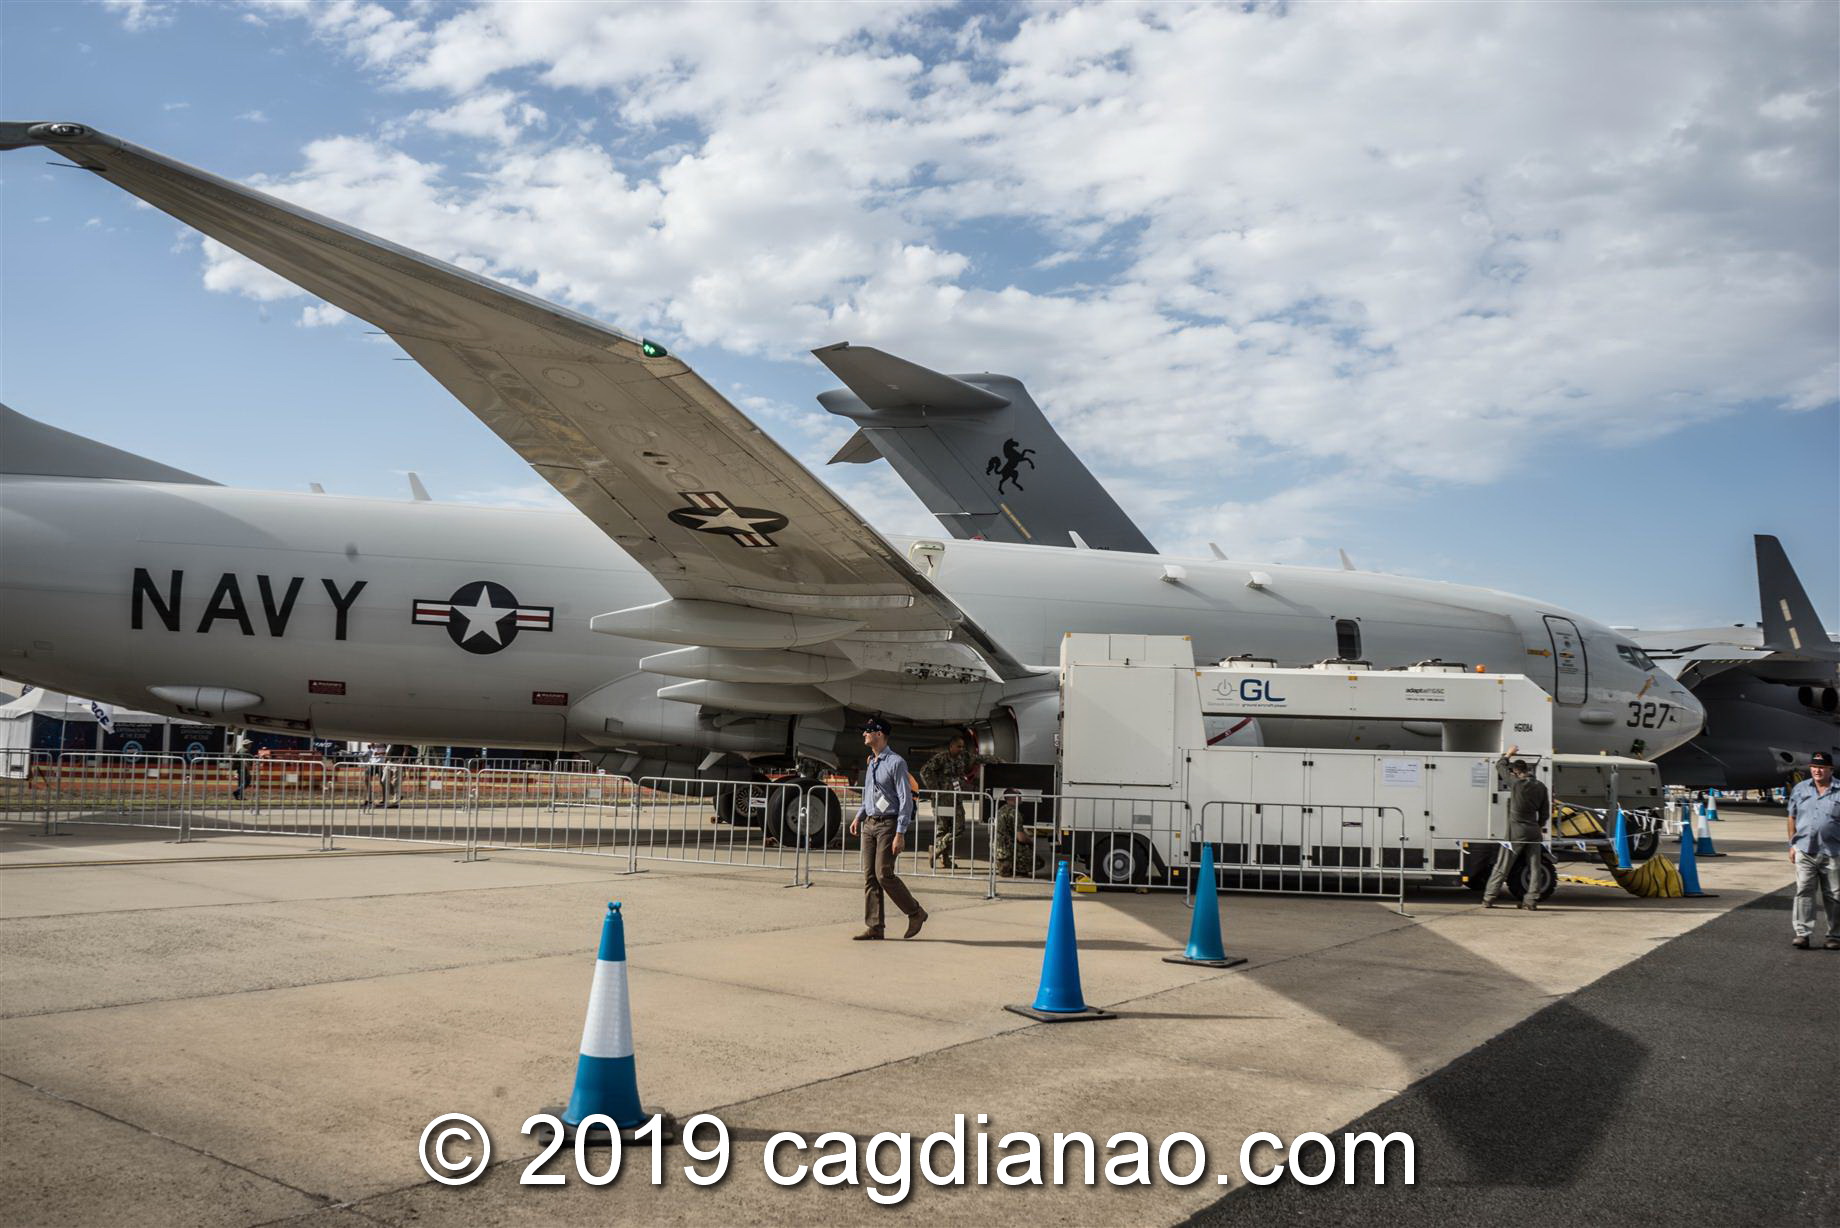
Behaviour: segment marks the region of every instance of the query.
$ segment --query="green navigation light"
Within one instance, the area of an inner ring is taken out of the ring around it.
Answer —
[[[649,358],[658,358],[667,356],[667,351],[661,344],[648,340],[642,340],[641,345],[642,354]]]

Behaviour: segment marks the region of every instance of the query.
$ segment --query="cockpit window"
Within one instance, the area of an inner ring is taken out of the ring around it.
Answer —
[[[1617,654],[1626,662],[1644,671],[1651,671],[1658,668],[1655,663],[1645,652],[1635,645],[1626,643],[1620,643],[1616,645]]]

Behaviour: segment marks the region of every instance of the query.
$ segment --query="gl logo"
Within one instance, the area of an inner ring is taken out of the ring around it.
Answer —
[[[1242,701],[1253,702],[1284,702],[1283,698],[1276,694],[1271,683],[1267,680],[1256,678],[1243,679],[1239,684],[1239,696]]]

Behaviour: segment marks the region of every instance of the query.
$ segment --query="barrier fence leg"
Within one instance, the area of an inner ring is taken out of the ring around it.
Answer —
[[[638,865],[639,857],[639,821],[642,799],[637,782],[635,781],[630,810],[630,823],[628,836],[629,850],[629,864],[625,874],[637,874],[643,872]]]
[[[179,834],[176,840],[168,842],[181,844],[191,842],[191,814],[190,805],[192,792],[191,769],[189,764],[182,768],[181,786],[179,794],[180,812]]]
[[[784,886],[788,888],[809,887],[813,885],[810,864],[810,833],[809,810],[811,803],[811,790],[800,790],[798,795],[797,822],[799,837],[793,849],[793,872],[792,881]],[[801,875],[801,862],[805,871]]]

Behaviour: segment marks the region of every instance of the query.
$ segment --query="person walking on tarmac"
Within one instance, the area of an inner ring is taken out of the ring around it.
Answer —
[[[1794,948],[1809,949],[1814,931],[1817,899],[1822,897],[1827,929],[1823,949],[1840,951],[1840,787],[1834,784],[1832,755],[1817,751],[1811,756],[1809,778],[1797,783],[1790,792],[1787,804],[1791,857],[1796,871],[1792,918]]]
[[[1524,760],[1513,758],[1519,746],[1512,746],[1497,764],[1498,770],[1506,770],[1510,775],[1508,815],[1509,823],[1509,842],[1500,848],[1484,893],[1485,906],[1493,909],[1516,860],[1525,856],[1528,866],[1525,891],[1519,904],[1521,908],[1535,911],[1544,888],[1543,834],[1548,818],[1550,797],[1546,786],[1533,776],[1531,766]]]
[[[863,741],[870,754],[864,773],[861,805],[849,828],[853,836],[860,833],[865,885],[865,929],[855,940],[881,940],[884,936],[885,897],[909,918],[904,938],[914,938],[929,917],[897,875],[894,868],[916,809],[907,762],[888,746],[889,726],[879,718],[871,718],[864,726]]]

